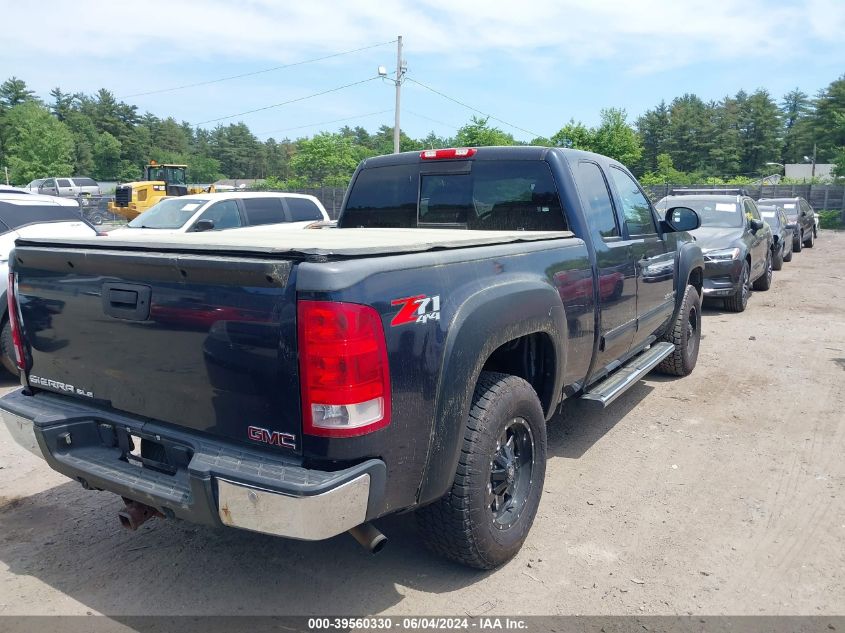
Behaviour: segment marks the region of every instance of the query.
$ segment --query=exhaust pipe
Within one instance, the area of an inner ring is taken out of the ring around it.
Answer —
[[[156,517],[165,519],[165,515],[153,507],[131,500],[124,498],[125,508],[118,512],[118,517],[122,526],[127,529],[134,531],[149,519]]]
[[[351,528],[348,532],[359,544],[373,554],[377,554],[383,549],[387,542],[388,538],[370,523],[365,523],[358,526]]]

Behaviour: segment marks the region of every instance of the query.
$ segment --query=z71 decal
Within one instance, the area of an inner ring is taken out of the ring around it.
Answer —
[[[390,303],[394,306],[402,306],[391,322],[391,326],[395,327],[410,323],[426,323],[431,320],[440,321],[440,297],[437,295],[430,297],[423,295],[418,295],[394,300]]]

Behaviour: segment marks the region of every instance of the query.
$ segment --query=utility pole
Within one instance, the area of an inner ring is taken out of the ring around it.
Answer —
[[[404,77],[405,71],[404,63],[402,59],[402,37],[400,34],[397,40],[397,60],[395,86],[395,116],[393,136],[394,154],[400,152],[400,113],[401,85]]]
[[[815,142],[814,145],[812,158],[811,177],[811,183],[812,185],[812,181],[815,177],[816,158],[817,146]]]

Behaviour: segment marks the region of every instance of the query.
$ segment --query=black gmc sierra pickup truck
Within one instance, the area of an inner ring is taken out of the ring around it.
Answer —
[[[517,553],[533,521],[544,486],[547,422],[566,398],[580,396],[605,407],[652,368],[682,377],[692,371],[698,357],[703,260],[701,251],[687,232],[701,223],[694,210],[672,207],[660,218],[626,167],[606,157],[573,150],[532,147],[432,150],[366,159],[355,172],[336,228],[284,233],[258,228],[159,237],[19,240],[10,260],[10,311],[22,387],[0,400],[0,413],[17,441],[87,488],[115,492],[126,501],[119,518],[130,529],[156,515],[301,539],[322,540],[347,531],[374,550],[385,540],[369,521],[389,514],[415,510],[423,539],[434,551],[470,566],[491,569]]]

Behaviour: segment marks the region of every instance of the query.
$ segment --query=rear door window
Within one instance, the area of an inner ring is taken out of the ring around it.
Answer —
[[[288,207],[291,222],[323,220],[324,218],[320,210],[314,202],[306,198],[290,197],[286,197],[285,201]]]
[[[58,182],[58,186],[66,188],[71,186],[70,181],[67,179],[59,179]]]
[[[579,180],[579,191],[587,212],[587,221],[593,234],[605,239],[618,237],[619,233],[608,187],[600,168],[596,163],[588,162],[582,162],[578,164]]]
[[[98,187],[97,182],[90,178],[73,178],[74,182],[77,186],[90,187]]]
[[[247,224],[253,226],[279,223],[283,223],[289,221],[284,209],[280,198],[266,197],[258,198],[244,198],[243,202],[246,214]]]

